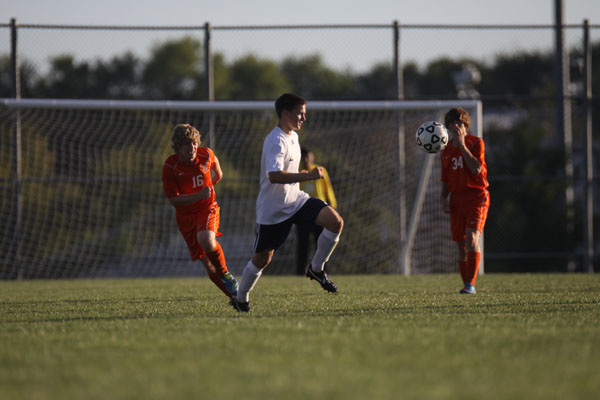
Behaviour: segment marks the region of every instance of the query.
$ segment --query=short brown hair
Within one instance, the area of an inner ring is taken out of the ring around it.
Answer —
[[[306,104],[306,100],[302,97],[294,94],[286,93],[277,98],[275,105],[276,113],[280,119],[284,110],[293,111],[297,106]]]
[[[180,146],[186,141],[191,140],[195,142],[200,146],[201,140],[201,135],[200,131],[193,126],[189,124],[179,124],[174,127],[171,140],[171,145],[174,151],[177,152]]]
[[[465,109],[461,108],[452,108],[447,112],[445,116],[444,123],[447,127],[453,122],[462,122],[468,130],[470,126],[470,118],[469,114]]]

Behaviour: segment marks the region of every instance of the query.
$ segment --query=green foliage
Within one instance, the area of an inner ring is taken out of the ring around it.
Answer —
[[[406,277],[397,275],[335,276],[341,290],[336,296],[324,292],[313,282],[297,277],[262,277],[252,294],[252,313],[240,315],[230,307],[226,299],[208,279],[101,280],[0,282],[0,398],[5,399],[155,399],[230,398],[261,399],[398,399],[400,394],[405,399],[583,399],[594,398],[600,390],[596,367],[600,356],[600,323],[597,310],[600,299],[600,277],[586,275],[487,275],[480,277],[477,296],[458,295],[459,275],[433,275]]]
[[[198,98],[202,96],[199,86],[202,80],[202,46],[201,42],[189,36],[177,41],[171,41],[156,45],[152,50],[150,59],[145,66],[143,73],[143,82],[147,97],[151,99],[170,99],[177,100],[181,99]]]
[[[0,97],[5,98],[9,98],[15,96],[12,92],[12,88],[13,84],[12,79],[10,72],[10,54],[2,54],[0,57]]]
[[[219,53],[213,54],[213,64],[214,74],[213,74],[215,97],[216,100],[227,100],[231,99],[231,93],[232,89],[230,71],[223,54]]]
[[[62,270],[59,266],[69,263],[88,266],[87,257],[101,263],[129,256],[140,248],[156,242],[161,232],[143,228],[133,236],[130,231],[132,221],[142,221],[153,216],[165,200],[159,184],[162,164],[171,152],[170,145],[171,122],[157,120],[140,111],[129,111],[134,122],[136,135],[131,134],[132,126],[116,125],[111,118],[102,120],[102,112],[87,111],[85,126],[80,123],[80,116],[72,124],[69,116],[50,114],[47,125],[40,126],[35,117],[23,114],[22,135],[22,153],[27,162],[22,163],[22,246],[46,260],[42,265],[24,259],[21,265],[31,265],[27,278],[56,277],[70,277],[75,271]],[[3,210],[13,210],[13,190],[5,190],[6,197],[2,200]],[[2,158],[9,158],[8,145],[1,149]],[[10,177],[10,162],[5,162],[6,172]],[[15,222],[6,218],[8,230]],[[64,117],[61,124],[53,121]],[[137,129],[144,133],[139,136]],[[109,249],[105,254],[102,249]]]
[[[292,91],[295,93],[301,93],[305,98],[316,100],[341,100],[354,99],[357,94],[357,87],[353,78],[350,74],[341,73],[326,66],[320,54],[314,54],[300,58],[292,57],[284,59],[281,65],[281,71],[293,84]]]
[[[507,252],[542,252],[567,251],[571,248],[572,240],[566,230],[566,218],[564,198],[564,181],[557,178],[564,174],[564,156],[562,147],[554,145],[554,141],[548,139],[548,134],[535,119],[529,118],[506,130],[501,130],[491,127],[486,130],[486,156],[490,177],[491,206],[485,232],[495,232],[486,236],[486,252],[502,253]],[[552,270],[556,269],[539,260],[529,263],[528,269]],[[486,262],[486,267],[495,268],[493,263]]]
[[[24,97],[75,98],[121,98],[195,100],[205,98],[204,73],[202,43],[193,37],[186,36],[180,39],[156,43],[148,60],[139,60],[128,51],[107,61],[77,61],[72,54],[59,55],[51,59],[50,70],[44,75],[40,75],[26,58],[21,60],[21,86]],[[377,64],[365,73],[355,74],[350,71],[337,71],[325,65],[322,56],[317,53],[301,57],[289,57],[280,62],[264,59],[248,54],[228,63],[222,53],[214,53],[213,58],[215,96],[219,100],[269,100],[286,91],[294,91],[314,100],[394,99],[395,93],[392,64]],[[553,56],[550,52],[519,52],[515,53],[498,54],[491,64],[469,59],[450,59],[445,57],[434,60],[420,70],[412,60],[403,66],[405,98],[456,98],[456,91],[450,75],[460,70],[465,62],[475,64],[482,73],[482,82],[475,86],[482,96],[503,96],[508,100],[524,96],[545,97],[552,96],[554,91]],[[10,98],[10,57],[4,54],[0,59],[0,95]],[[600,43],[593,43],[592,48],[592,67],[597,70],[600,64]],[[594,73],[593,80],[594,93],[600,92],[600,74]]]
[[[143,91],[139,68],[140,60],[131,53],[127,52],[122,55],[113,57],[108,63],[100,60],[96,63],[94,76],[95,86],[99,98],[124,99],[132,99],[138,97]]]
[[[22,85],[24,97],[69,98],[116,98],[123,99],[134,98],[142,93],[138,68],[139,60],[132,54],[128,52],[120,56],[115,56],[108,63],[97,59],[93,64],[85,61],[78,63],[72,55],[65,54],[52,58],[50,72],[45,76],[33,78],[29,78],[30,83]],[[35,76],[31,71],[28,76]]]
[[[229,71],[231,90],[231,100],[271,100],[277,97],[282,93],[291,91],[291,86],[288,80],[280,73],[278,65],[274,61],[260,59],[252,55],[247,55],[237,60],[230,66]]]
[[[522,52],[499,55],[497,56],[492,66],[480,66],[481,71],[483,78],[479,88],[482,94],[491,95],[500,95],[508,98],[522,96],[540,97],[541,96],[553,96],[555,84],[553,75],[554,71],[554,64],[553,55],[549,53],[539,53]]]
[[[357,82],[358,92],[356,97],[361,99],[370,100],[376,100],[395,99],[396,93],[394,85],[389,82],[395,82],[393,75],[393,69],[391,64],[377,64],[368,72],[358,77]],[[405,82],[410,81],[405,74],[404,79]]]
[[[19,59],[20,66],[21,94],[22,97],[34,97],[38,94],[34,87],[35,83],[38,78],[36,70],[32,63],[26,59]],[[9,98],[14,96],[12,79],[10,71],[10,54],[0,55],[0,97],[5,98]]]
[[[43,132],[38,131],[26,118],[22,126],[22,133],[21,137],[22,143],[22,154],[36,155],[33,157],[28,157],[28,162],[22,164],[22,175],[27,178],[42,178],[51,176],[52,167],[55,161],[55,154],[48,152],[50,138]]]
[[[458,60],[453,60],[446,58],[442,58],[433,61],[428,65],[425,71],[422,75],[419,86],[421,94],[429,95],[430,97],[439,98],[444,98],[454,94],[456,91],[451,76],[451,72],[459,71],[462,67],[462,63]]]
[[[75,62],[75,57],[69,54],[65,54],[53,58],[50,62],[50,72],[39,82],[40,90],[45,97],[54,98],[60,98],[66,94],[73,98],[89,98],[93,96],[90,90],[92,83],[91,77],[92,73],[92,69],[89,63],[85,61],[78,63]]]

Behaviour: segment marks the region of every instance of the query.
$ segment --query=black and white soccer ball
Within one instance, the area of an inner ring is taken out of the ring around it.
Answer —
[[[449,139],[448,132],[443,124],[435,121],[427,121],[418,128],[416,132],[416,142],[418,147],[422,150],[428,153],[437,153],[443,150],[447,146]]]

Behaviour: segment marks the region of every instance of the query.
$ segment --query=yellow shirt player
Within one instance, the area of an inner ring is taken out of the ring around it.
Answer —
[[[328,172],[324,167],[314,163],[314,153],[306,148],[301,148],[301,169],[309,172],[318,167],[321,167],[323,172],[323,178],[321,179],[300,182],[300,189],[308,194],[309,196],[317,198],[327,203],[336,210],[337,208],[337,202]],[[319,236],[324,229],[316,224],[312,227],[302,226],[297,226],[297,256],[296,263],[298,275],[303,275],[307,265],[310,243],[310,236],[313,235],[315,246]]]
[[[300,189],[308,193],[311,197],[315,197],[324,201],[337,210],[337,202],[328,172],[324,167],[314,163],[314,156],[313,152],[303,147],[301,151],[302,157],[302,165],[303,169],[309,172],[315,168],[320,166],[323,170],[324,177],[322,179],[309,181],[300,182]]]

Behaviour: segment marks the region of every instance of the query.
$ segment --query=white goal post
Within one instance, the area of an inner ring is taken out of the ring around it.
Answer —
[[[221,240],[230,270],[239,273],[251,255],[254,238],[254,213],[262,140],[276,123],[274,101],[142,101],[43,99],[2,99],[0,103],[0,185],[6,194],[1,202],[0,227],[0,251],[7,255],[0,263],[0,279],[62,277],[161,276],[204,275],[203,268],[191,262],[174,220],[174,212],[162,193],[160,174],[162,163],[172,151],[169,144],[172,127],[178,123],[192,123],[203,132],[203,143],[214,150],[224,170],[224,179],[216,186],[217,200],[221,207]],[[415,130],[423,121],[441,119],[450,107],[464,107],[472,117],[472,133],[482,136],[482,105],[476,100],[422,101],[308,101],[307,108],[308,119],[300,133],[300,143],[315,152],[317,164],[325,166],[331,177],[345,225],[341,240],[328,267],[334,273],[440,273],[457,271],[455,245],[451,242],[447,217],[439,208],[439,156],[422,153],[415,145]],[[269,271],[273,273],[295,273],[295,236],[293,231],[285,245],[277,252]]]

